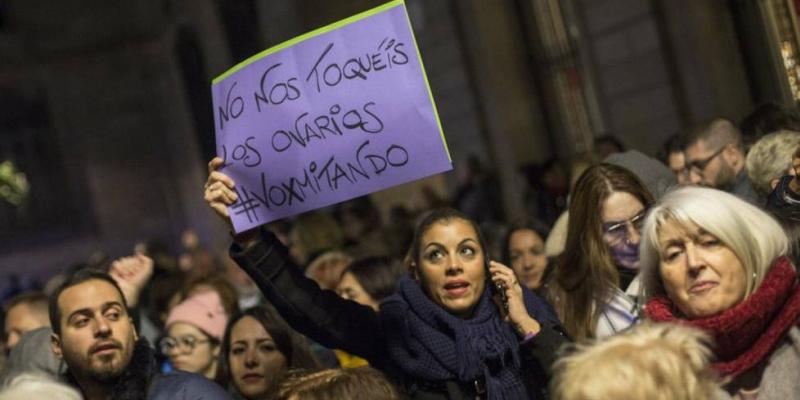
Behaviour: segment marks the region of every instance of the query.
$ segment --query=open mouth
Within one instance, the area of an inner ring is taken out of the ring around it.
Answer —
[[[467,293],[470,285],[468,281],[453,281],[445,284],[444,288],[450,297],[460,297]]]

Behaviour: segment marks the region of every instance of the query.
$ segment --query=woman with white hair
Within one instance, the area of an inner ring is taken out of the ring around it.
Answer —
[[[800,388],[797,372],[800,368],[800,287],[795,269],[786,256],[788,245],[786,235],[776,221],[763,211],[730,194],[712,189],[692,187],[679,189],[667,195],[652,209],[645,222],[640,251],[644,296],[647,300],[645,314],[655,322],[677,322],[701,329],[714,338],[716,362],[711,365],[730,382],[725,387],[730,393],[744,398],[773,399],[797,398]]]
[[[554,366],[554,376],[550,384],[550,398],[554,400],[597,400],[601,399],[632,400],[646,399],[651,400],[671,399],[691,400],[730,399],[728,395],[722,391],[718,376],[710,368],[711,352],[709,346],[710,338],[704,333],[696,329],[670,324],[657,324],[645,322],[621,333],[599,341],[577,344],[574,351],[559,359]]]

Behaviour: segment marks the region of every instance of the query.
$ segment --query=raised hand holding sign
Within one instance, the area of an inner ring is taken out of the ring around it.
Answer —
[[[237,233],[280,218],[336,203],[452,169],[444,138],[403,2],[393,1],[377,8],[314,31],[258,54],[215,79],[212,87],[218,156],[223,160],[220,170],[235,181],[236,202],[227,209]]]

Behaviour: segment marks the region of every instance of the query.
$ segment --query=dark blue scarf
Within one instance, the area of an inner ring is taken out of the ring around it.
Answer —
[[[404,276],[398,284],[399,291],[384,301],[381,306],[381,315],[390,358],[408,375],[414,378],[429,381],[456,381],[469,384],[482,377],[485,382],[488,399],[530,399],[523,380],[519,352],[519,340],[508,323],[503,321],[488,289],[484,291],[471,319],[461,319],[449,313],[426,296],[418,283]],[[525,304],[531,315],[539,321],[555,322],[555,317],[548,305],[528,290],[524,289]]]

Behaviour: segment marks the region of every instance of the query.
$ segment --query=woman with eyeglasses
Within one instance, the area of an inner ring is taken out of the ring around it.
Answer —
[[[640,232],[647,210],[653,204],[653,196],[633,173],[619,166],[602,163],[589,168],[578,180],[571,196],[567,239],[565,249],[557,262],[557,266],[548,280],[545,292],[553,304],[568,333],[577,341],[609,336],[630,326],[639,319],[639,311],[635,301],[625,293],[638,273]]]
[[[213,381],[217,374],[217,361],[220,351],[220,346],[225,330],[228,318],[219,295],[215,292],[207,292],[190,297],[170,310],[165,326],[167,335],[159,341],[159,347],[162,353],[168,357],[174,369],[200,374]]]

